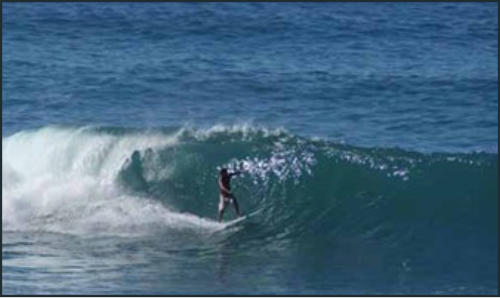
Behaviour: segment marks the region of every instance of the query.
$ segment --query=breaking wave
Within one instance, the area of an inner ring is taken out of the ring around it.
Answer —
[[[168,230],[215,231],[223,229],[226,225],[215,222],[218,199],[216,181],[218,168],[223,167],[244,172],[231,183],[244,213],[254,213],[259,226],[245,236],[251,239],[313,239],[327,241],[345,235],[357,235],[362,238],[392,244],[407,241],[426,241],[437,235],[469,235],[486,239],[497,236],[498,154],[481,153],[459,154],[439,153],[425,154],[397,149],[362,148],[338,144],[325,140],[304,138],[281,129],[267,129],[247,125],[225,126],[219,125],[207,129],[187,127],[178,128],[140,129],[112,127],[71,127],[49,126],[34,130],[22,131],[2,139],[2,222],[4,231],[35,230],[81,234],[134,235]],[[253,229],[249,222],[242,228]]]

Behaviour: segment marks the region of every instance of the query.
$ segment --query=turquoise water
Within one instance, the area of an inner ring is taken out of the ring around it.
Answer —
[[[498,3],[37,3],[4,3],[3,7],[2,130],[2,294],[356,294],[496,294],[498,290]],[[215,222],[218,201],[216,179],[220,166],[244,172],[233,181],[234,192],[247,219],[233,225],[226,224],[235,215],[229,210],[224,224]]]

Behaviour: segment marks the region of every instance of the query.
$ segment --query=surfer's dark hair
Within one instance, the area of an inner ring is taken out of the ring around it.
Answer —
[[[221,168],[219,172],[219,174],[223,174],[225,171],[227,174],[227,168]]]

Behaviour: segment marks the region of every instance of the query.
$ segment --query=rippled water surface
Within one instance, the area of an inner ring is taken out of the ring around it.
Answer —
[[[431,295],[498,294],[498,3],[2,3],[2,294],[140,294],[226,294]],[[224,223],[215,222],[218,200],[216,178],[219,167],[243,171],[231,184],[246,219],[234,223],[232,210],[227,210]]]

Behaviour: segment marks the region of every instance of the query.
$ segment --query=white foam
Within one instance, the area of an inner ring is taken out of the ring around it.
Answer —
[[[166,229],[222,229],[224,225],[189,214],[181,214],[168,209],[157,201],[126,195],[116,183],[116,176],[127,159],[136,150],[163,148],[177,144],[179,133],[168,136],[153,133],[143,134],[128,134],[121,136],[96,132],[89,128],[68,128],[47,127],[33,131],[24,131],[2,139],[2,220],[3,230],[38,230],[67,233],[88,234],[134,235],[148,232],[155,228]]]
[[[178,135],[186,134],[190,135],[196,139],[202,141],[214,136],[215,135],[223,133],[229,136],[234,135],[238,135],[237,140],[242,141],[248,140],[252,136],[259,133],[264,137],[286,135],[288,135],[288,133],[284,128],[280,127],[272,129],[257,126],[251,123],[244,122],[231,125],[216,124],[207,128],[196,128],[188,126],[185,126],[179,130]]]

